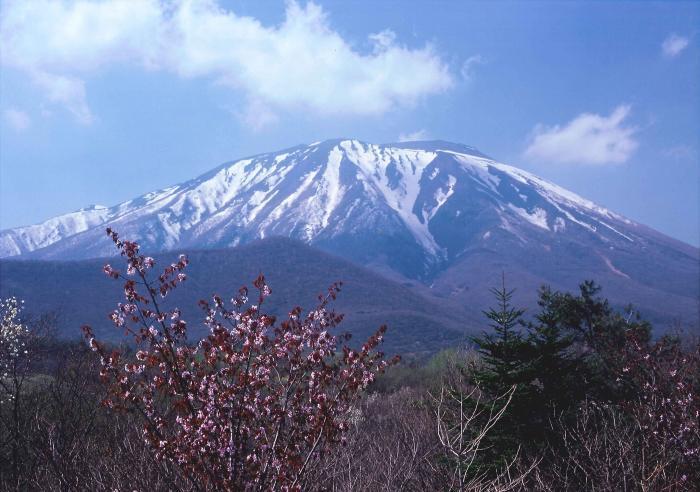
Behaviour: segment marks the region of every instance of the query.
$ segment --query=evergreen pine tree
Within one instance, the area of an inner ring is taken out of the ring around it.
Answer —
[[[481,472],[498,467],[512,458],[519,448],[536,454],[545,446],[557,446],[556,437],[551,431],[550,421],[575,415],[575,410],[584,399],[611,401],[628,398],[634,387],[626,387],[614,376],[620,372],[619,359],[629,330],[633,330],[641,340],[648,338],[649,324],[620,315],[611,308],[608,301],[598,296],[600,288],[591,281],[581,283],[579,295],[554,291],[547,287],[540,288],[538,302],[540,309],[531,322],[522,321],[524,310],[512,307],[512,291],[506,289],[504,280],[501,288],[491,290],[498,304],[484,313],[490,321],[490,331],[471,339],[482,359],[470,372],[470,381],[481,389],[485,397],[469,402],[492,412],[500,410],[505,402],[497,398],[515,387],[510,403],[499,424],[486,439],[488,449]]]
[[[635,338],[643,342],[649,342],[651,329],[648,323],[632,315],[633,311],[629,307],[627,317],[614,310],[606,299],[599,296],[600,288],[594,281],[586,281],[579,285],[579,295],[551,291],[544,288],[540,293],[541,314],[538,318],[541,331],[548,324],[569,342],[569,346],[566,350],[570,358],[575,355],[574,365],[568,370],[577,374],[565,395],[574,400],[586,398],[609,402],[614,402],[627,397],[630,389],[621,387],[614,376],[620,372],[620,355],[626,343],[628,332],[635,332]]]
[[[500,395],[508,391],[511,386],[520,384],[526,379],[525,375],[526,369],[524,361],[524,353],[527,349],[527,343],[523,338],[519,328],[522,324],[522,316],[525,310],[512,307],[511,301],[514,290],[507,291],[504,277],[501,289],[494,288],[490,290],[496,299],[498,305],[483,313],[490,321],[489,327],[494,331],[490,333],[485,332],[479,337],[473,337],[472,341],[482,357],[483,367],[475,368],[472,374],[474,382],[483,390],[494,396]]]
[[[568,313],[560,308],[561,293],[552,291],[549,287],[541,287],[539,295],[540,312],[535,316],[534,321],[527,323],[527,339],[531,356],[529,362],[530,392],[532,396],[527,411],[521,416],[529,422],[522,437],[529,447],[536,448],[546,444],[551,444],[551,420],[569,416],[586,394],[587,368],[583,360],[573,348],[575,338],[563,321]]]
[[[523,336],[521,328],[524,310],[513,307],[511,303],[514,290],[506,290],[504,276],[501,289],[490,289],[498,304],[483,313],[490,321],[491,332],[472,338],[472,342],[482,357],[481,365],[473,368],[471,372],[471,382],[479,387],[484,394],[479,402],[472,400],[472,404],[483,405],[487,413],[496,413],[505,402],[497,399],[515,387],[512,399],[498,426],[486,440],[489,451],[484,456],[496,467],[512,459],[519,447],[524,428],[528,424],[522,417],[531,403],[529,364],[531,353],[529,343]]]

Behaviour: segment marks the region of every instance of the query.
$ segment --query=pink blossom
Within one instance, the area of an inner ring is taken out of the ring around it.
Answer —
[[[127,261],[127,271],[138,279],[125,281],[124,292],[127,302],[111,315],[118,326],[126,326],[135,337],[136,343],[149,345],[137,350],[134,357],[141,365],[122,361],[121,353],[104,354],[88,326],[83,329],[91,347],[100,353],[103,366],[99,374],[110,390],[105,405],[134,411],[145,418],[144,438],[158,458],[180,466],[187,474],[209,482],[217,489],[244,489],[249,483],[265,490],[275,485],[282,490],[299,490],[298,479],[305,471],[303,464],[312,442],[318,441],[317,454],[345,438],[348,405],[388,364],[375,349],[382,341],[384,326],[363,345],[361,352],[342,347],[342,357],[336,359],[337,339],[330,333],[343,319],[329,307],[339,291],[339,285],[333,285],[315,308],[302,318],[300,308],[293,309],[281,324],[263,312],[263,303],[272,292],[261,274],[253,283],[259,294],[256,304],[248,306],[248,288],[241,288],[228,309],[220,296],[214,296],[213,303],[200,301],[209,335],[191,345],[187,340],[187,327],[179,309],[163,310],[147,294],[138,292],[148,281],[147,272],[154,264],[153,258],[140,256],[138,243],[121,240],[114,231],[107,232]],[[186,279],[187,258],[182,254],[177,262],[166,266],[155,282],[153,289],[164,297]],[[150,325],[135,316],[120,317],[138,312],[157,325]]]

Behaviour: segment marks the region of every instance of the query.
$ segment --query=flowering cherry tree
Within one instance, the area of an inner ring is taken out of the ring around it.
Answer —
[[[653,344],[646,344],[633,333],[629,333],[625,353],[621,356],[622,364],[620,378],[632,381],[638,389],[638,397],[624,405],[646,437],[650,447],[656,451],[658,457],[653,463],[652,477],[660,476],[672,469],[676,470],[681,477],[681,482],[696,483],[700,480],[700,397],[697,386],[700,373],[700,343],[690,350],[682,350],[678,342],[671,339],[662,338]]]
[[[0,382],[8,399],[13,399],[15,391],[10,389],[10,383],[7,378],[12,378],[18,359],[27,354],[26,345],[29,332],[27,328],[20,322],[19,317],[24,303],[14,297],[10,297],[5,299],[0,299]],[[4,398],[0,396],[0,403]]]
[[[125,274],[106,264],[103,272],[115,279],[124,281],[124,300],[110,315],[114,324],[132,336],[137,346],[133,358],[117,350],[110,351],[96,340],[90,327],[82,327],[90,347],[100,355],[102,366],[100,375],[110,390],[103,404],[115,409],[136,412],[143,417],[145,439],[158,458],[177,464],[198,489],[301,490],[307,473],[328,447],[343,441],[348,422],[350,404],[394,359],[388,361],[376,350],[386,329],[384,325],[356,351],[344,346],[339,351],[337,343],[350,337],[331,334],[343,318],[329,307],[339,291],[338,283],[320,297],[318,306],[307,314],[296,306],[281,323],[261,309],[271,291],[262,274],[254,282],[253,305],[244,286],[229,303],[216,294],[211,301],[200,301],[209,335],[195,344],[187,341],[187,324],[178,308],[163,310],[158,302],[186,279],[187,258],[183,255],[153,279],[149,274],[155,263],[152,258],[141,255],[137,243],[120,239],[115,231],[106,230],[126,261]]]

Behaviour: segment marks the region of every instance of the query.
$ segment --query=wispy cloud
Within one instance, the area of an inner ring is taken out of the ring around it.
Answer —
[[[251,99],[243,112],[239,112],[238,114],[242,121],[246,124],[253,130],[257,132],[278,122],[279,118],[277,114],[273,111],[264,103],[256,99]]]
[[[460,72],[462,77],[466,81],[470,81],[473,79],[475,68],[478,65],[485,63],[484,58],[479,54],[468,57],[463,64]]]
[[[697,152],[695,148],[690,145],[681,144],[673,146],[664,149],[662,152],[665,157],[675,161],[688,160],[695,160],[697,157]]]
[[[16,131],[23,131],[27,129],[31,126],[31,119],[29,115],[25,112],[21,110],[13,108],[8,108],[3,111],[3,118],[6,123]]]
[[[313,2],[302,6],[293,1],[287,2],[285,20],[277,26],[264,26],[259,20],[224,9],[214,0],[188,0],[172,5],[156,0],[133,1],[123,0],[54,2],[46,0],[9,0],[4,2],[0,25],[4,64],[26,72],[49,100],[64,105],[80,122],[89,123],[93,119],[86,97],[85,80],[100,69],[117,65],[136,65],[147,70],[163,70],[184,78],[204,78],[246,94],[250,102],[248,109],[264,108],[267,114],[256,122],[275,121],[274,112],[280,110],[301,110],[323,115],[380,115],[397,107],[413,105],[420,98],[445,91],[453,85],[453,78],[448,67],[431,45],[412,49],[399,43],[391,30],[369,35],[370,52],[360,51],[333,29],[326,12]]]
[[[678,56],[684,50],[688,47],[689,43],[689,39],[685,37],[673,33],[668,36],[663,42],[661,47],[663,55],[668,58],[674,58]]]
[[[421,129],[416,131],[404,134],[404,133],[400,134],[398,138],[398,142],[405,142],[426,140],[429,139],[429,133],[425,129]]]
[[[88,104],[86,95],[85,84],[82,80],[78,78],[59,75],[38,71],[32,72],[32,79],[37,86],[42,89],[46,98],[51,102],[59,104],[66,108],[74,117],[77,121],[83,124],[91,124],[93,121],[93,116]]]
[[[584,113],[579,115],[565,125],[549,127],[539,124],[533,130],[529,144],[524,153],[525,158],[552,163],[597,165],[623,163],[629,159],[638,146],[635,136],[637,128],[633,126],[625,126],[624,122],[632,108],[627,105],[620,105],[607,117],[596,114]]]

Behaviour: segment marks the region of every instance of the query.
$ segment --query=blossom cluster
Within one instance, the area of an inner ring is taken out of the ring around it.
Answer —
[[[5,299],[0,299],[0,377],[7,378],[14,363],[20,356],[27,354],[26,345],[26,340],[29,333],[27,328],[20,322],[20,314],[23,308],[24,302],[19,300],[14,297],[10,297]]]
[[[333,334],[342,319],[330,306],[340,290],[340,284],[333,285],[319,300],[317,307],[306,314],[296,306],[280,324],[275,317],[264,313],[263,304],[272,291],[261,274],[254,282],[254,305],[249,302],[249,290],[243,286],[229,302],[215,294],[210,301],[200,301],[208,335],[197,343],[188,343],[186,324],[179,309],[162,310],[158,301],[185,279],[186,257],[182,256],[153,281],[148,274],[155,261],[140,254],[137,243],[120,240],[115,231],[107,231],[127,263],[126,277],[108,265],[103,270],[112,278],[124,280],[124,300],[110,316],[114,324],[134,337],[136,350],[132,357],[117,350],[110,351],[96,340],[90,327],[82,327],[88,342],[102,359],[101,377],[110,390],[104,404],[115,409],[137,412],[144,420],[144,438],[158,458],[173,462],[202,487],[226,490],[259,489],[302,490],[305,475],[328,447],[343,441],[353,400],[395,359],[387,361],[377,349],[386,330],[383,326],[357,350],[338,344],[349,339],[349,335]]]
[[[638,398],[627,405],[649,440],[678,454],[677,460],[690,472],[700,470],[700,395],[696,386],[700,367],[700,345],[693,351],[683,351],[678,342],[664,337],[653,344],[648,344],[629,333],[627,348],[622,360],[621,376],[633,382],[638,389]]]

